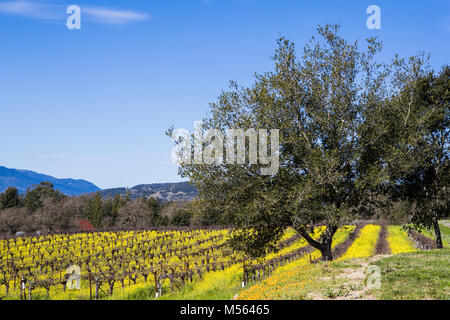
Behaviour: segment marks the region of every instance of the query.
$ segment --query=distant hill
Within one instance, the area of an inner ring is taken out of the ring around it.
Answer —
[[[147,198],[151,196],[166,201],[186,200],[190,201],[198,195],[196,188],[188,184],[188,182],[143,184],[130,188],[115,188],[102,190],[92,183],[85,180],[61,179],[27,170],[12,169],[0,166],[0,192],[4,192],[10,186],[16,187],[20,193],[25,193],[28,188],[43,181],[48,181],[53,183],[55,189],[69,196],[75,196],[93,193],[99,191],[103,198],[113,197],[117,194],[124,196],[129,192],[130,198],[135,199],[145,196]]]
[[[198,194],[197,189],[186,182],[180,182],[178,183],[164,183],[144,184],[135,186],[131,188],[119,188],[105,189],[99,192],[103,198],[113,197],[117,194],[124,196],[129,192],[130,199],[136,199],[142,197],[152,197],[167,201],[186,200],[190,201],[195,198]]]
[[[51,176],[38,173],[32,171],[24,170],[12,169],[0,166],[0,192],[4,191],[11,186],[16,187],[20,193],[25,193],[28,188],[35,184],[38,184],[43,181],[48,181],[52,183],[55,189],[69,196],[78,195],[95,192],[101,189],[92,183],[85,180],[65,179],[59,179]]]

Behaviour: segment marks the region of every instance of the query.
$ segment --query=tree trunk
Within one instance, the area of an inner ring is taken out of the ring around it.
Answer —
[[[311,238],[304,228],[300,228],[296,231],[313,247],[321,251],[322,257],[321,259],[325,261],[329,261],[333,260],[331,247],[333,236],[339,227],[333,226],[327,226],[319,241],[317,241]]]
[[[331,261],[333,260],[331,246],[331,241],[332,239],[328,240],[330,241],[323,242],[321,247],[318,249],[321,251],[322,257],[321,259],[324,261]]]
[[[443,247],[443,246],[440,229],[438,221],[437,213],[434,213],[433,216],[432,220],[435,234],[435,240],[436,246],[438,249],[442,249]]]

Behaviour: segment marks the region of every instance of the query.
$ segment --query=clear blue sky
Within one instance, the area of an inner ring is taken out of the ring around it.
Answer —
[[[390,60],[395,53],[408,57],[422,50],[431,53],[431,65],[436,69],[450,61],[450,0],[414,1],[359,1],[230,0],[56,1],[45,0],[7,1],[0,0],[0,165],[13,168],[28,169],[55,176],[86,179],[103,188],[158,182],[172,182],[181,180],[170,158],[173,145],[163,132],[173,124],[177,128],[193,129],[193,121],[202,119],[209,106],[232,79],[243,85],[251,84],[253,73],[268,71],[272,67],[270,57],[273,53],[276,39],[280,34],[294,41],[299,51],[307,39],[314,35],[317,24],[336,23],[342,24],[342,33],[349,41],[377,35],[384,44],[382,59]],[[67,30],[65,8],[72,4],[81,6],[81,30]],[[376,3],[381,9],[381,30],[368,30],[366,26],[366,7]]]

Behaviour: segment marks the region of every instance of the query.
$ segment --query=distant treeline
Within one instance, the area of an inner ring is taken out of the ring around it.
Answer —
[[[96,230],[136,230],[171,227],[204,227],[233,224],[217,210],[198,210],[200,203],[194,201],[161,201],[152,197],[133,199],[128,195],[124,196],[118,195],[104,199],[99,192],[86,196],[79,196],[69,197],[56,190],[50,182],[43,182],[28,189],[22,196],[15,187],[8,188],[4,193],[0,193],[0,236],[6,236],[85,231],[80,224],[79,220],[88,220]],[[407,215],[411,207],[405,202],[399,202],[394,205],[389,217],[380,212],[370,217],[377,219],[388,219],[392,223],[403,223],[407,221]]]
[[[24,194],[20,194],[15,187],[8,188],[5,192],[0,194],[0,235],[5,236],[20,234],[68,232],[83,231],[79,223],[80,220],[88,220],[96,230],[127,229],[145,229],[166,226],[189,226],[193,225],[204,226],[216,224],[217,220],[196,215],[189,202],[185,201],[161,201],[152,197],[133,199],[128,195],[124,196],[117,195],[113,197],[103,198],[99,192],[89,195],[69,197],[54,189],[53,183],[42,181],[39,185],[35,185]]]

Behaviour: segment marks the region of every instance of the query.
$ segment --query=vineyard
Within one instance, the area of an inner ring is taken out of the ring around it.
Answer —
[[[4,297],[19,298],[42,297],[54,299],[96,299],[113,295],[119,287],[124,294],[139,287],[148,285],[151,281],[156,294],[161,294],[167,287],[174,290],[188,281],[201,278],[204,273],[218,269],[224,269],[237,262],[239,258],[224,246],[228,234],[227,230],[195,230],[193,231],[169,231],[163,232],[149,231],[137,232],[91,233],[68,235],[55,235],[36,238],[16,238],[0,242],[1,262],[0,268],[2,289],[0,294]],[[70,291],[72,285],[80,289]]]
[[[255,292],[258,288],[257,282],[266,281],[284,270],[317,263],[321,253],[310,246],[291,229],[287,230],[277,245],[278,250],[258,260],[250,260],[230,249],[226,244],[231,232],[225,229],[197,230],[98,232],[94,233],[64,234],[35,237],[20,237],[0,241],[0,298],[6,299],[134,299],[138,293],[147,298],[180,298],[179,293],[187,290],[197,292],[223,286],[238,288],[245,287],[239,298],[263,298]],[[332,247],[334,256],[337,261],[370,256],[379,253],[397,253],[415,251],[424,240],[412,234],[408,235],[400,226],[391,226],[366,224],[340,228],[335,234]],[[318,239],[325,227],[317,227],[311,237]]]

